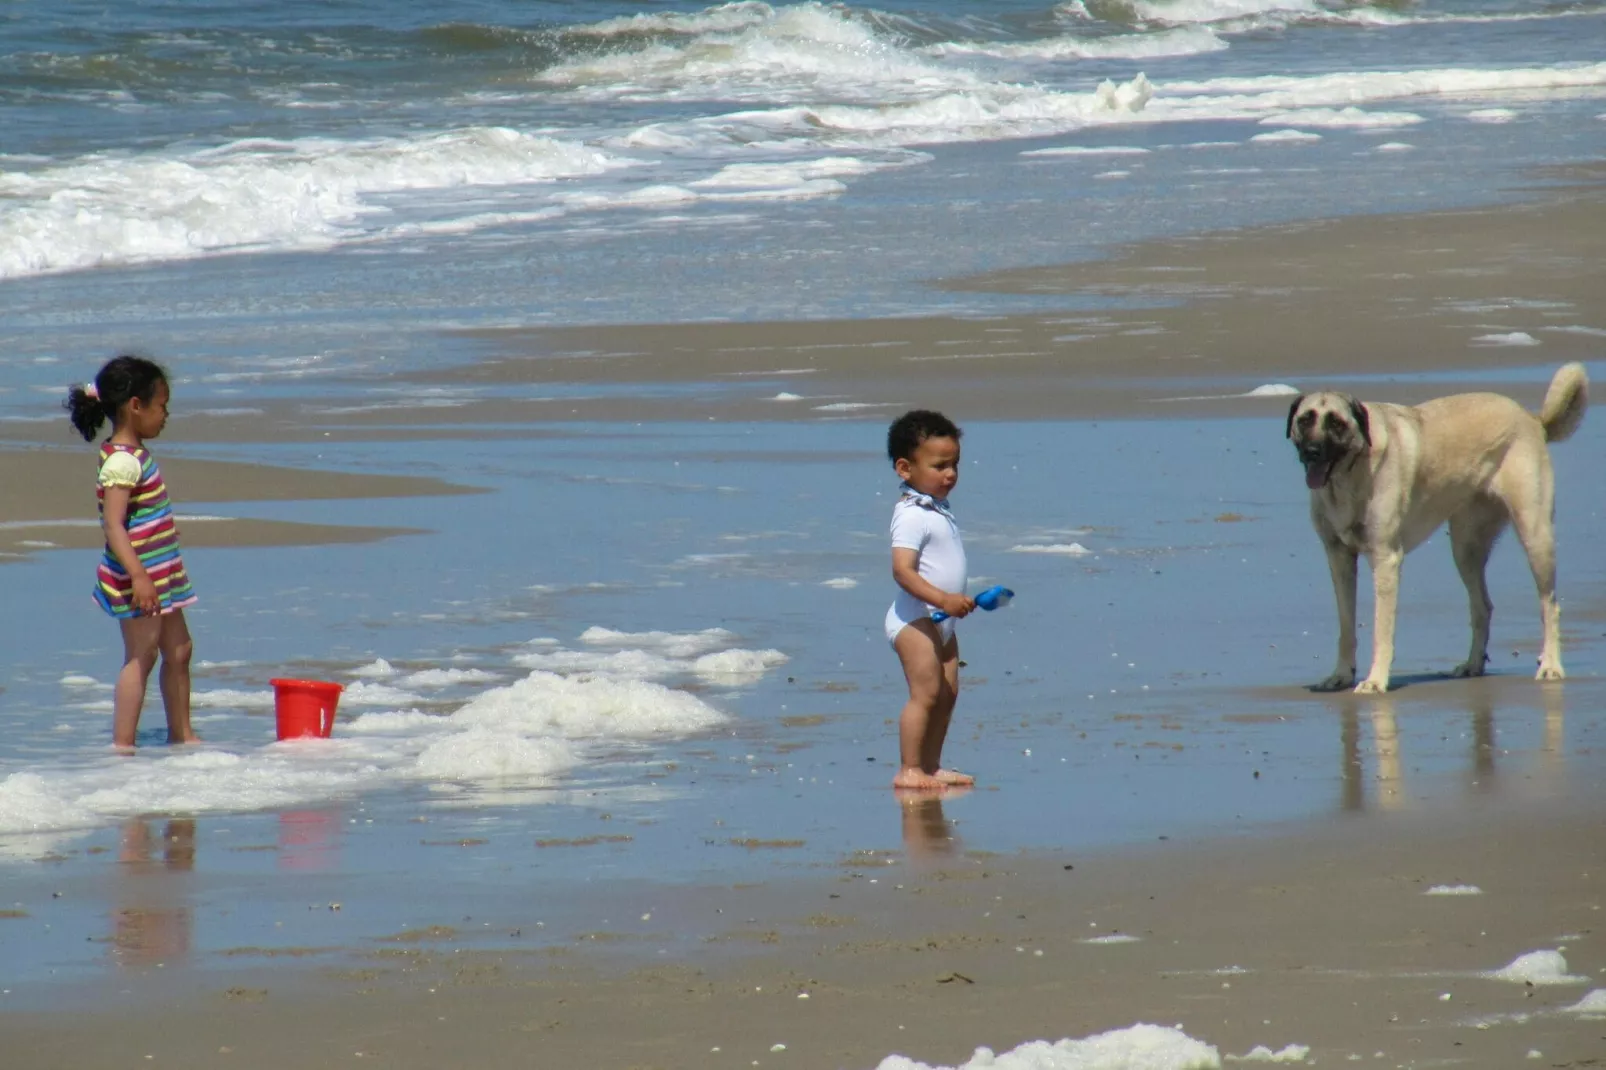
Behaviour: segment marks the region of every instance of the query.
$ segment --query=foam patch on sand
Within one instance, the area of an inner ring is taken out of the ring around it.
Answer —
[[[1577,1002],[1563,1009],[1563,1013],[1594,1019],[1599,1018],[1606,1019],[1606,989],[1594,989]]]
[[[1148,155],[1151,150],[1134,146],[1063,146],[1048,148],[1022,151],[1019,155],[1023,157],[1090,156],[1128,155]]]
[[[1322,135],[1306,131],[1290,128],[1252,136],[1249,141],[1253,143],[1309,143],[1322,140]]]
[[[1101,936],[1082,939],[1080,943],[1091,945],[1114,945],[1140,942],[1140,938],[1129,934],[1114,933]]]
[[[1208,401],[1271,397],[1276,398],[1296,396],[1303,392],[1298,388],[1287,383],[1268,383],[1255,387],[1248,391],[1233,394],[1192,395],[1160,398],[1155,400],[1161,402]]]
[[[1415,125],[1425,121],[1422,116],[1408,112],[1372,112],[1351,106],[1342,108],[1314,108],[1294,109],[1260,119],[1260,125],[1277,126],[1310,126],[1324,128],[1382,129]]]
[[[1481,888],[1473,885],[1435,885],[1426,890],[1423,894],[1433,896],[1475,896],[1483,894]]]
[[[1588,978],[1568,974],[1566,958],[1558,950],[1539,950],[1520,955],[1504,968],[1479,974],[1486,979],[1541,986],[1587,983]]]
[[[1257,1046],[1243,1055],[1226,1055],[1226,1060],[1230,1062],[1257,1063],[1272,1063],[1276,1064],[1305,1062],[1311,1049],[1305,1045],[1289,1044],[1283,1048],[1275,1051],[1264,1045]]]
[[[1525,332],[1517,331],[1516,332],[1488,334],[1475,337],[1471,340],[1473,345],[1488,347],[1522,347],[1539,346],[1541,342]]]
[[[1016,553],[1051,554],[1070,556],[1086,556],[1094,552],[1077,542],[1067,544],[1023,544],[1010,547],[1007,552]]]
[[[1052,1043],[1043,1040],[1028,1042],[999,1055],[986,1048],[978,1048],[972,1058],[953,1070],[1219,1070],[1222,1063],[1217,1049],[1191,1037],[1178,1029],[1141,1023],[1081,1039],[1063,1039]],[[876,1070],[939,1070],[901,1055],[892,1055],[883,1060]]]
[[[593,626],[580,633],[580,641],[590,645],[640,648],[653,650],[669,657],[681,658],[694,656],[728,647],[736,638],[735,634],[723,628],[713,628],[684,633],[660,631],[628,632]]]
[[[733,686],[754,682],[770,669],[789,661],[787,654],[775,649],[744,649],[731,646],[737,636],[721,627],[686,633],[663,632],[625,632],[593,626],[581,634],[580,639],[589,649],[573,649],[548,641],[512,659],[519,667],[552,672],[642,680],[659,680],[691,676],[710,683]],[[612,646],[626,649],[597,649]]]
[[[429,669],[411,673],[398,682],[407,687],[436,689],[465,684],[495,683],[501,678],[497,674],[482,669]]]

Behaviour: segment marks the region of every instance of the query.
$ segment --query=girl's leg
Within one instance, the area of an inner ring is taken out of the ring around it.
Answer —
[[[943,684],[937,708],[933,712],[932,727],[928,735],[927,749],[922,754],[924,768],[945,785],[969,785],[974,783],[974,778],[967,774],[943,768],[941,764],[941,755],[957,699],[959,687],[959,652],[956,634],[941,651]]]
[[[192,730],[190,720],[191,683],[190,670],[193,642],[182,610],[176,610],[160,617],[159,647],[161,655],[159,683],[167,719],[169,743],[199,742],[199,738]]]
[[[135,737],[144,699],[148,677],[157,659],[161,618],[141,616],[120,621],[124,648],[124,663],[118,675],[114,692],[114,718],[113,733],[115,746],[131,748],[135,745]]]
[[[926,619],[906,625],[893,641],[908,683],[909,695],[899,720],[900,768],[894,779],[894,787],[933,788],[943,786],[923,765],[934,718],[945,686],[940,648],[941,640],[936,624]]]

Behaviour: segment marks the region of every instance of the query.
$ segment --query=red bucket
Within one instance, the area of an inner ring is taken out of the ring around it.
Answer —
[[[293,679],[273,679],[269,681],[275,689],[275,703],[277,738],[283,740],[308,737],[327,738],[331,736],[336,709],[343,685],[330,682]]]

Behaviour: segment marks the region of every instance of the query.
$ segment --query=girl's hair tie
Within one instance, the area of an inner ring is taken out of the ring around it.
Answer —
[[[99,393],[97,385],[94,381],[89,381],[83,386],[83,391],[86,396],[92,399],[99,400]]]

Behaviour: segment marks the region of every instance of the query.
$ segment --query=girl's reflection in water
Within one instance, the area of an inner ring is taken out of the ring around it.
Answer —
[[[112,918],[113,928],[110,955],[119,966],[131,968],[161,965],[186,959],[190,951],[193,921],[187,898],[186,875],[194,869],[197,827],[192,819],[167,819],[160,840],[153,835],[151,822],[143,818],[131,818],[121,827],[118,895]]]

